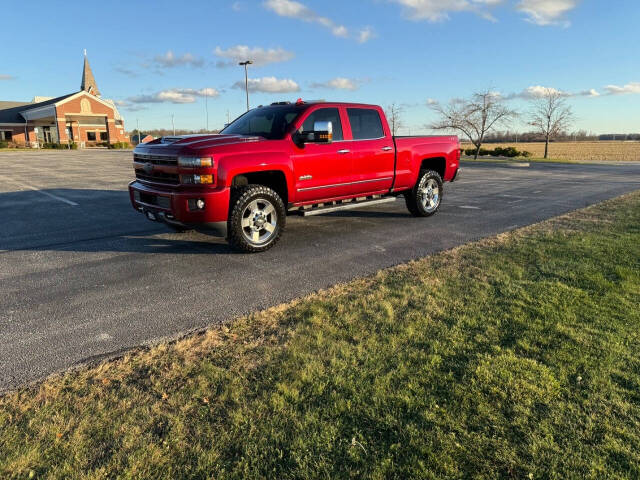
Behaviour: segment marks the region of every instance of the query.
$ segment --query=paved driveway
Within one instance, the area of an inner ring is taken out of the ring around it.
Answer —
[[[132,174],[131,152],[86,151],[78,152],[0,153],[0,324],[0,390],[10,389],[81,363],[113,355],[136,346],[170,338],[298,297],[307,293],[396,264],[592,204],[640,188],[640,165],[575,165],[535,164],[525,170],[486,164],[465,164],[462,178],[454,184],[447,184],[441,213],[429,219],[410,218],[402,201],[373,208],[308,218],[289,217],[287,231],[277,247],[259,256],[232,253],[223,241],[197,233],[173,234],[161,225],[151,223],[130,207],[125,187]]]

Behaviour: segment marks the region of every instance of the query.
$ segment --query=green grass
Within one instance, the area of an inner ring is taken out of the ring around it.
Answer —
[[[74,372],[0,398],[0,478],[310,478],[515,478],[640,478],[640,192],[636,193],[521,230],[462,247],[329,290],[172,344],[134,353],[91,369]]]

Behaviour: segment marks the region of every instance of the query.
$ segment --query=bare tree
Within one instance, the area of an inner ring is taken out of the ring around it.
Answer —
[[[556,89],[546,88],[541,96],[537,97],[531,101],[533,106],[530,123],[538,132],[544,136],[545,142],[545,149],[544,158],[548,159],[549,141],[558,136],[568,129],[574,117],[571,107],[566,102],[566,95]]]
[[[399,130],[399,129],[404,127],[404,123],[402,119],[402,116],[404,112],[404,108],[394,102],[387,107],[385,113],[391,129],[393,137],[395,136]]]
[[[435,103],[430,106],[439,115],[440,119],[428,127],[439,130],[456,130],[462,132],[476,148],[475,159],[477,159],[486,134],[499,124],[503,124],[517,117],[517,112],[506,106],[503,97],[489,89],[475,93],[468,99],[454,99],[446,105]]]

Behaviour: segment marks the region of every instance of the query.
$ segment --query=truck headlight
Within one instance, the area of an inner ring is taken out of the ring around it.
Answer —
[[[210,157],[178,157],[178,165],[182,167],[213,167],[213,159]]]

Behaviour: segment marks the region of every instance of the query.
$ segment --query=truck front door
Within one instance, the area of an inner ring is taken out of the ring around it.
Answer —
[[[309,112],[300,125],[303,131],[312,131],[315,122],[328,121],[332,123],[333,131],[333,142],[328,144],[318,143],[307,143],[301,148],[295,145],[292,158],[296,185],[295,203],[327,200],[350,194],[350,179],[352,172],[352,157],[348,146],[349,142],[344,142],[343,123],[341,116],[341,109],[336,107],[321,107]]]

